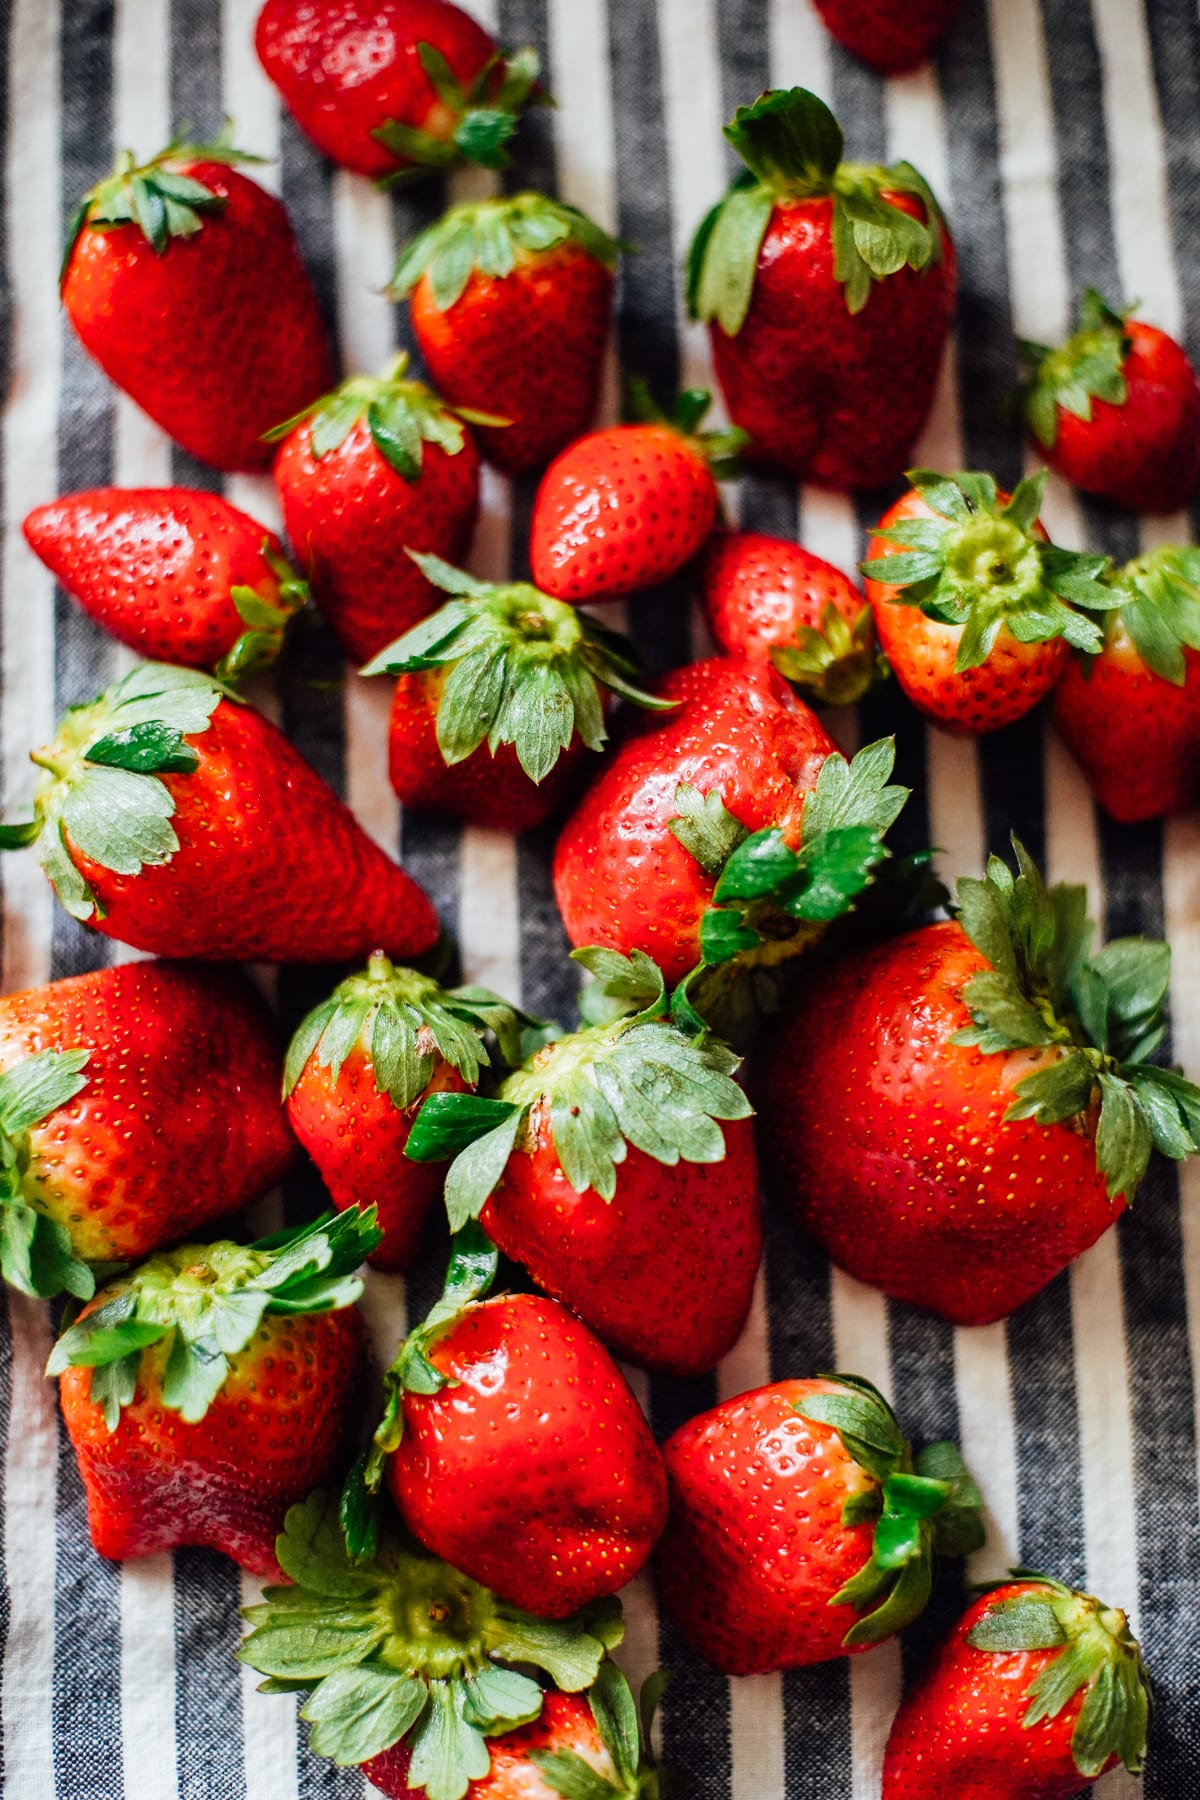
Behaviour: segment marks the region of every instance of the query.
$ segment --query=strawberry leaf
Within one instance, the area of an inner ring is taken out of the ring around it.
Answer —
[[[822,612],[820,628],[798,626],[793,643],[772,646],[771,659],[777,670],[800,692],[817,703],[833,706],[853,705],[874,686],[886,679],[890,671],[886,659],[877,646],[872,609],[864,604],[853,621],[848,623],[832,602],[827,602]]]
[[[87,1265],[74,1254],[68,1227],[41,1212],[36,1177],[30,1173],[34,1153],[29,1133],[88,1086],[84,1071],[92,1053],[86,1049],[40,1051],[22,1059],[0,1074],[0,1271],[6,1281],[28,1295],[51,1298],[64,1290],[83,1300],[92,1297],[95,1280]]]
[[[1093,288],[1084,291],[1076,333],[1058,350],[1030,343],[1022,344],[1028,369],[1022,391],[1026,422],[1042,449],[1052,450],[1057,439],[1059,408],[1084,422],[1092,421],[1094,399],[1121,407],[1129,396],[1123,369],[1131,347],[1124,316],[1110,308]]]

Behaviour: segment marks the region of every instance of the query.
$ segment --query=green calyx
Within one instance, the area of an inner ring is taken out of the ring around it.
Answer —
[[[216,666],[215,678],[227,686],[233,686],[274,663],[282,650],[287,628],[294,616],[308,605],[311,589],[287,559],[264,538],[261,555],[279,585],[275,596],[268,598],[255,589],[245,585],[233,585],[229,597],[246,628]]]
[[[771,662],[790,684],[814,702],[830,706],[853,705],[876,685],[887,679],[891,669],[877,643],[872,608],[865,603],[851,623],[846,620],[832,602],[825,603],[819,628],[799,626],[792,644],[773,646]]]
[[[408,554],[432,584],[454,598],[379,654],[362,671],[365,675],[446,671],[437,710],[436,737],[444,760],[449,766],[468,758],[485,740],[492,755],[502,744],[511,744],[526,775],[537,784],[546,777],[577,734],[588,748],[599,751],[608,740],[600,689],[606,688],[644,708],[667,711],[673,707],[639,686],[640,673],[627,640],[601,626],[585,614],[526,583],[488,583],[452,567],[439,558],[409,550]]]
[[[1025,419],[1036,440],[1047,450],[1053,449],[1058,436],[1058,408],[1087,423],[1092,419],[1092,400],[1099,399],[1114,405],[1123,405],[1128,395],[1123,369],[1132,344],[1125,325],[1130,311],[1114,311],[1094,289],[1087,288],[1081,300],[1077,332],[1058,349],[1026,341],[1021,344],[1030,370],[1023,392]]]
[[[503,1082],[494,1101],[449,1094],[431,1095],[417,1116],[405,1152],[418,1161],[452,1157],[444,1192],[452,1230],[477,1217],[502,1177],[511,1154],[526,1141],[548,1111],[552,1141],[561,1168],[576,1194],[592,1189],[607,1202],[616,1193],[617,1171],[631,1145],[664,1165],[717,1163],[726,1156],[722,1122],[748,1118],[753,1109],[733,1077],[739,1058],[716,1038],[690,1038],[671,1020],[662,977],[654,962],[638,951],[628,958],[604,949],[584,949],[572,954],[596,978],[584,1007],[596,1022],[543,1047]]]
[[[495,54],[486,63],[468,89],[459,82],[442,53],[427,41],[416,46],[422,67],[451,123],[451,129],[439,135],[389,119],[370,134],[405,165],[378,183],[385,188],[409,183],[466,161],[492,169],[506,168],[510,161],[507,146],[517,126],[517,115],[527,106],[551,102],[539,85],[540,58],[531,45],[506,55]]]
[[[1044,540],[1034,530],[1043,497],[1045,471],[1021,481],[1006,502],[1001,503],[994,477],[985,473],[960,473],[949,476],[917,469],[908,478],[935,516],[900,519],[888,525],[883,535],[902,549],[860,564],[864,576],[896,588],[892,603],[918,608],[927,618],[962,629],[954,664],[958,673],[978,667],[987,660],[1003,628],[1023,644],[1061,638],[1081,653],[1096,653],[1104,643],[1103,627],[1085,613],[1113,611],[1121,602],[1102,578],[1110,567],[1108,557],[1064,551]]]
[[[373,1207],[364,1212],[354,1207],[244,1246],[225,1240],[209,1245],[187,1245],[155,1257],[115,1284],[101,1305],[64,1331],[52,1351],[45,1373],[54,1377],[70,1367],[91,1367],[91,1398],[103,1408],[109,1432],[116,1430],[122,1408],[134,1400],[144,1352],[154,1348],[161,1361],[161,1403],[190,1424],[202,1419],[230,1373],[232,1359],[248,1347],[266,1315],[321,1313],[353,1305],[363,1289],[356,1269],[382,1239]]]
[[[30,1131],[87,1087],[84,1071],[91,1055],[87,1049],[42,1050],[14,1064],[0,1075],[0,1270],[5,1280],[28,1295],[49,1298],[65,1291],[83,1301],[92,1297],[95,1283],[93,1271],[74,1254],[68,1229],[44,1213],[34,1170]]]
[[[1119,598],[1119,610],[1108,615],[1109,637],[1118,623],[1127,633],[1141,659],[1154,674],[1180,688],[1187,679],[1186,649],[1200,650],[1200,547],[1163,546],[1135,559],[1110,574],[1109,583]]]
[[[459,300],[473,274],[502,280],[571,241],[611,271],[622,246],[579,210],[558,200],[532,191],[453,207],[411,241],[400,257],[388,292],[399,299],[411,292],[423,275],[428,274],[434,302],[439,311],[446,312]]]
[[[920,272],[943,259],[941,212],[924,178],[906,161],[885,167],[843,162],[843,131],[825,103],[804,88],[766,91],[752,106],[739,108],[724,133],[747,167],[697,230],[688,258],[688,303],[693,318],[718,323],[729,337],[739,334],[752,302],[759,253],[775,208],[828,195],[831,199],[834,272],[851,315],[860,312],[869,300],[872,282],[884,280],[906,267]],[[909,194],[919,199],[925,218],[914,217],[888,195]]]
[[[564,1692],[583,1692],[595,1682],[607,1655],[623,1636],[619,1602],[602,1602],[571,1620],[554,1624],[523,1613],[405,1539],[391,1526],[382,1534],[373,1557],[353,1562],[339,1527],[336,1498],[319,1492],[289,1511],[275,1549],[292,1586],[267,1588],[261,1604],[245,1610],[251,1629],[238,1651],[238,1659],[268,1678],[259,1691],[307,1693],[300,1715],[312,1725],[312,1749],[343,1766],[361,1764],[403,1740],[411,1752],[409,1782],[433,1800],[460,1800],[491,1768],[487,1740],[538,1718],[544,1690],[526,1671],[539,1670]]]
[[[846,1452],[872,1479],[871,1485],[850,1496],[843,1507],[843,1525],[874,1524],[872,1553],[862,1569],[833,1596],[831,1604],[847,1604],[863,1614],[842,1639],[847,1649],[876,1644],[905,1628],[923,1611],[931,1595],[936,1557],[962,1557],[980,1548],[984,1541],[982,1498],[955,1445],[937,1442],[914,1456],[890,1406],[870,1383],[858,1377],[835,1374],[822,1378],[838,1384],[838,1390],[811,1395],[796,1405],[800,1416],[835,1428]]]
[[[140,663],[92,703],[68,709],[52,745],[31,755],[43,772],[35,794],[33,820],[0,828],[0,851],[38,843],[39,859],[67,912],[84,923],[102,914],[97,897],[76,867],[68,843],[96,863],[116,874],[135,875],[144,867],[168,863],[180,846],[172,824],[176,803],[162,776],[193,774],[200,757],[188,739],[204,732],[220,699],[237,697],[215,677],[196,670],[164,664]]]
[[[659,406],[647,381],[639,375],[628,375],[625,382],[623,416],[625,423],[661,425],[675,431],[701,453],[715,480],[736,479],[744,472],[740,456],[750,442],[750,434],[737,426],[705,431],[700,428],[713,403],[710,391],[701,387],[680,391],[669,413]]]
[[[1096,1104],[1095,1157],[1110,1197],[1131,1200],[1145,1171],[1152,1147],[1178,1161],[1200,1150],[1200,1089],[1177,1071],[1150,1062],[1165,1038],[1171,954],[1168,945],[1134,937],[1115,939],[1093,955],[1094,924],[1086,916],[1086,890],[1062,883],[1048,889],[1021,844],[1013,837],[1018,874],[994,856],[983,880],[962,879],[957,883],[958,922],[991,967],[972,976],[962,995],[973,1024],[955,1033],[952,1042],[993,1054],[1040,1047],[1057,1054],[1017,1084],[1005,1120],[1034,1119],[1043,1126],[1078,1119],[1086,1130]]]
[[[1071,1738],[1072,1755],[1081,1778],[1092,1782],[1116,1759],[1135,1775],[1143,1772],[1151,1709],[1149,1676],[1125,1613],[1030,1569],[1012,1570],[1012,1579],[1028,1583],[1026,1591],[997,1600],[969,1633],[966,1643],[983,1654],[1007,1655],[1049,1650],[1060,1652],[1042,1670],[1025,1693],[1030,1703],[1022,1724],[1029,1731],[1058,1716],[1080,1693],[1084,1696]]]
[[[653,1673],[643,1684],[639,1703],[635,1701],[627,1680],[614,1662],[606,1659],[587,1695],[597,1730],[613,1766],[613,1779],[598,1772],[591,1763],[572,1750],[533,1751],[529,1759],[540,1773],[543,1783],[566,1800],[666,1800],[667,1795],[677,1791],[669,1772],[656,1766],[651,1747],[652,1724],[669,1677],[663,1670]]]

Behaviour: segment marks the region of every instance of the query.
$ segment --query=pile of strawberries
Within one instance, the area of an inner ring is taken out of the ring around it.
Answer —
[[[740,108],[727,132],[746,169],[698,229],[688,279],[734,426],[704,432],[707,394],[685,392],[668,418],[635,390],[630,422],[592,431],[621,246],[574,207],[532,192],[455,207],[404,249],[395,278],[434,388],[395,362],[335,386],[317,306],[285,213],[225,141],[126,159],[79,204],[63,264],[62,303],[85,348],[177,442],[218,470],[273,470],[291,548],[211,492],[103,489],[53,499],[25,521],[28,542],[90,616],[144,658],[39,748],[33,814],[0,841],[35,848],[64,908],[94,931],[157,956],[0,999],[0,1266],[25,1294],[71,1297],[51,1362],[100,1554],[118,1558],[203,1543],[270,1581],[239,1655],[276,1691],[302,1692],[314,1748],[395,1796],[655,1800],[670,1789],[649,1742],[660,1678],[635,1701],[616,1663],[620,1588],[651,1560],[662,1608],[714,1669],[745,1676],[871,1650],[923,1611],[940,1565],[983,1544],[982,1498],[953,1444],[911,1447],[887,1401],[861,1376],[807,1371],[719,1404],[658,1445],[615,1359],[681,1377],[711,1372],[745,1326],[763,1245],[759,1179],[844,1269],[962,1326],[1007,1317],[1114,1224],[1156,1153],[1180,1160],[1200,1150],[1200,1089],[1162,1061],[1170,950],[1135,937],[1095,946],[1083,889],[1046,886],[1020,843],[949,897],[922,856],[891,857],[886,837],[905,802],[886,739],[845,758],[808,702],[847,705],[890,672],[929,719],[964,734],[999,728],[1051,693],[1059,727],[1117,820],[1152,818],[1200,799],[1200,548],[1161,548],[1127,566],[1053,546],[1038,518],[1044,474],[1003,493],[988,473],[916,470],[877,526],[859,587],[796,544],[727,528],[716,482],[741,455],[844,490],[898,482],[929,411],[956,295],[954,242],[917,170],[850,163],[829,109],[797,88]],[[972,1603],[900,1710],[886,1753],[885,1800],[1062,1800],[1146,1751],[1150,1689],[1125,1613],[1026,1570]],[[316,606],[354,664],[395,678],[388,767],[402,804],[513,832],[560,818],[553,888],[582,972],[581,1026],[564,1032],[483,987],[447,985],[454,955],[430,902],[243,693]],[[522,107],[544,98],[532,52],[505,54],[449,0],[266,0],[257,52],[303,129],[340,165],[391,183],[468,158],[499,168]],[[1067,478],[1124,506],[1175,509],[1200,477],[1200,386],[1177,344],[1089,293],[1069,344],[1029,350],[1031,440]],[[443,1205],[452,1236],[443,1295],[373,1388],[360,1314],[361,1264],[405,1269]],[[583,607],[636,596],[690,570],[721,652],[648,683],[632,644]],[[541,470],[528,549],[533,582],[482,582],[466,572],[484,459],[507,473]],[[892,8],[820,0],[828,24],[887,68],[917,60],[953,6]],[[334,963],[342,977],[283,1050],[253,990],[221,962]],[[331,1211],[257,1243],[214,1234],[276,1184],[304,1148],[326,1182]]]

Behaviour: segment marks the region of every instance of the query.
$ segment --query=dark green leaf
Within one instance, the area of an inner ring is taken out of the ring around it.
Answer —
[[[450,1158],[489,1133],[521,1110],[509,1102],[472,1095],[443,1093],[430,1095],[417,1114],[406,1144],[406,1155],[417,1161],[435,1161]]]
[[[115,768],[144,773],[192,773],[199,765],[199,756],[195,749],[186,742],[178,730],[159,721],[148,721],[108,735],[91,745],[87,752],[88,762]]]

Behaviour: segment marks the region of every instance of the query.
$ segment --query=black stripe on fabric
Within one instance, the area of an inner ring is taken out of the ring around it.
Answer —
[[[540,192],[553,193],[557,192],[557,163],[553,131],[554,111],[549,107],[533,107],[525,113],[510,144],[512,166],[503,176],[503,186],[508,193],[530,188]],[[548,17],[545,0],[500,0],[498,41],[504,49],[513,50],[532,44],[540,55],[543,83],[550,84],[551,72]]]
[[[169,69],[170,125],[173,133],[187,129],[192,141],[209,142],[222,128],[221,81],[221,8],[210,0],[170,0]],[[175,444],[171,453],[172,483],[209,492],[221,492],[222,475]]]
[[[239,1571],[231,1561],[209,1550],[186,1548],[174,1552],[175,1596],[175,1708],[178,1769],[178,1800],[255,1800],[247,1794],[241,1695],[235,1653],[241,1636]]]

